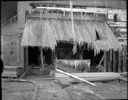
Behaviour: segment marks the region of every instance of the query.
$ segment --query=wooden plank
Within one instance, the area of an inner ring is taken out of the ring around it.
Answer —
[[[106,64],[107,64],[106,68],[106,72],[108,72],[109,62],[109,58],[108,60],[109,56],[109,51],[107,51],[106,54]]]
[[[121,77],[119,73],[106,72],[106,75],[104,72],[103,75],[101,71],[100,73],[96,74],[98,73],[93,73],[91,76],[91,73],[71,73],[71,74],[79,77],[89,81],[106,81],[118,79]],[[57,79],[62,79],[68,81],[73,82],[76,81],[74,82],[79,82],[79,80],[77,80],[73,79],[66,75],[59,73],[55,73],[56,80]]]
[[[121,55],[120,57],[120,51],[118,51],[118,72],[121,72],[121,57],[120,59]]]
[[[23,70],[23,68],[19,66],[6,66],[5,65],[4,70],[2,74],[3,77],[17,77],[22,74]]]
[[[116,66],[115,67],[115,63],[116,57],[115,59],[116,55],[115,57],[115,50],[113,53],[113,72],[116,72],[115,68]]]
[[[123,72],[126,72],[127,71],[126,64],[127,64],[126,59],[127,52],[126,49],[127,51],[126,46],[124,46],[123,53]]]
[[[112,56],[113,50],[111,48],[110,53],[110,68],[112,73],[113,71],[113,67],[112,69],[113,65],[112,67],[113,64],[112,63],[113,59],[112,61],[113,55]]]
[[[95,84],[88,81],[84,79],[78,77],[71,74],[58,69],[55,70],[57,71],[64,74],[74,78],[87,83],[93,86],[95,86]]]
[[[115,71],[118,72],[118,51],[115,51]]]
[[[127,64],[128,60],[127,53],[127,46],[126,44],[125,53],[125,67],[126,67],[124,72],[127,72],[128,70],[127,66],[128,62]]]
[[[19,63],[20,61],[19,66],[21,67],[25,67],[25,61],[24,52],[25,54],[24,48],[25,47],[21,46],[21,39],[20,37],[19,47],[20,45],[19,50],[19,60],[20,58]]]
[[[42,47],[40,47],[40,51],[41,63],[41,69],[42,73],[44,70],[44,66],[43,63],[44,65],[43,58],[43,52]]]
[[[111,72],[93,72],[89,73],[90,72],[86,73],[72,73],[70,74],[80,77],[91,78],[98,77],[96,78],[105,77],[109,77],[116,76],[120,77],[120,74],[119,73]],[[69,77],[65,75],[57,72],[55,73],[56,75],[56,77]]]
[[[127,78],[124,78],[123,77],[119,78],[119,79],[125,82],[127,82]]]
[[[28,65],[28,47],[24,47],[24,57],[23,55],[24,61],[24,69],[27,69]],[[22,60],[22,59],[21,58],[21,60]]]
[[[121,72],[123,72],[123,54],[121,50],[120,54],[120,58],[121,66]]]
[[[118,72],[118,51],[115,51],[115,71]]]
[[[2,76],[3,77],[17,77],[17,72],[15,71],[3,71]]]
[[[41,19],[51,19],[51,18],[54,19],[60,19],[71,20],[71,18],[70,14],[65,16],[61,15],[63,14],[50,13],[44,14],[46,13],[42,14],[42,18]],[[94,15],[96,16],[92,15],[86,15],[86,16],[85,18],[85,14],[83,18],[79,17],[81,16],[75,16],[74,14],[74,20],[87,20],[100,21],[104,22],[105,18],[104,16],[100,17],[100,15]],[[32,15],[27,15],[27,18],[30,19],[40,19],[40,15],[39,17],[39,14],[30,14]]]
[[[28,68],[28,58],[29,60],[28,56],[29,58],[28,53],[28,47],[26,47],[26,68]]]
[[[6,69],[13,68],[11,69],[16,69],[20,67],[21,66],[9,66],[5,65],[4,68]]]
[[[110,59],[110,49],[107,53],[107,57],[108,69],[108,70],[106,71],[111,72],[111,69],[110,62],[111,64]]]
[[[74,33],[74,23],[73,10],[73,5],[71,0],[70,2],[70,6],[71,16],[71,20],[72,28],[73,38],[75,38]]]
[[[98,78],[87,78],[81,77],[84,79],[91,82],[94,82],[99,81],[97,82],[105,81],[109,81],[119,79],[118,77],[111,77],[107,78],[109,77],[106,77],[102,78],[104,77]],[[70,77],[66,77],[66,79],[64,76],[63,80],[67,79],[65,80],[69,81],[68,80],[71,82],[79,82],[79,80],[72,79],[72,80],[68,78]],[[59,78],[58,77],[58,79],[59,79]]]
[[[124,66],[125,68],[124,63],[124,49],[125,49],[123,45],[122,55],[123,63],[123,73],[124,71]]]
[[[82,12],[87,13],[94,13],[103,14],[107,14],[107,10],[105,9],[103,9],[91,8],[92,9],[88,8],[84,9],[78,8],[73,8],[71,11],[71,8],[67,8],[61,7],[50,7],[38,6],[37,9],[41,9],[52,10],[57,10],[65,12],[79,12],[84,13]],[[71,7],[71,0],[70,2],[70,7]]]
[[[19,66],[19,39],[17,37],[16,41],[16,45],[17,49],[16,48],[17,54],[17,63]]]
[[[115,25],[109,25],[109,26],[117,28],[127,28],[127,26],[123,26]]]
[[[5,64],[4,69],[4,70],[9,71],[15,71],[21,66],[6,66]]]
[[[112,62],[111,63],[112,71],[113,73],[113,54],[114,50],[113,49],[111,54],[112,58]]]

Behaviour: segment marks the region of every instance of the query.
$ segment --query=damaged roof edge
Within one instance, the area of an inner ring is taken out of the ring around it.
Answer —
[[[67,42],[73,37],[72,34],[68,34],[68,33],[72,33],[71,29],[70,31],[71,25],[70,27],[71,22],[66,20],[59,20],[61,21],[55,20],[41,20],[39,21],[29,20],[25,26],[25,29],[23,35],[22,42],[22,46],[36,46],[49,47],[52,49],[54,49],[57,43],[55,42],[58,40],[67,40]],[[99,22],[86,21],[82,22],[81,21],[77,21],[76,23],[75,21],[75,40],[78,42],[83,43],[87,42],[86,43],[90,44],[90,42],[92,42],[91,46],[97,51],[95,52],[100,52],[98,51],[103,50],[105,51],[111,49],[117,50],[121,48],[120,44],[119,44],[117,39],[114,35],[110,28],[106,26],[108,25],[107,24]],[[99,40],[95,41],[96,36],[95,29],[97,29],[100,35],[101,34],[102,36],[106,36],[107,33],[107,39]],[[83,41],[79,41],[81,40],[81,37]],[[89,38],[86,37],[89,36]],[[90,35],[85,35],[88,34]],[[101,26],[103,27],[100,27]],[[79,33],[81,34],[78,34]]]

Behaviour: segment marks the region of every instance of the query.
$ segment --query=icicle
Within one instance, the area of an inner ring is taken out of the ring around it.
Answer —
[[[87,43],[87,47],[89,51],[89,43]]]
[[[74,55],[76,53],[77,49],[77,44],[75,42],[73,45],[73,49],[72,50]]]
[[[95,56],[97,55],[98,49],[96,49]]]
[[[84,13],[83,17],[84,21],[86,17],[86,13]]]
[[[72,29],[73,37],[73,41],[76,41],[75,40],[75,34],[74,29],[74,25],[73,12],[73,8],[72,1],[70,1],[70,5],[71,13],[71,17]],[[75,42],[74,42],[73,49],[73,54],[75,54],[77,50],[77,46]]]
[[[83,19],[83,13],[81,11],[81,19]]]
[[[63,13],[63,17],[65,17],[65,10]]]

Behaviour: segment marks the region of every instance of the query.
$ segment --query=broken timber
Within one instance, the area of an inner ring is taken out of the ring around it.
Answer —
[[[84,79],[71,74],[63,71],[59,69],[57,69],[55,70],[66,75],[74,78],[80,80],[89,84],[93,86],[95,86],[95,84],[88,81]]]

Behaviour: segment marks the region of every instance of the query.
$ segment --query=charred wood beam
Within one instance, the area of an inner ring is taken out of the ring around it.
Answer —
[[[88,14],[83,14],[82,16],[84,17],[82,17],[79,15],[74,15],[74,20],[89,20],[96,21],[100,21],[104,22],[106,20],[106,16],[102,15],[98,15]],[[71,20],[71,16],[72,15],[68,14],[64,16],[63,14],[55,13],[42,13],[41,15],[41,19],[62,19]],[[28,12],[27,15],[27,19],[31,18],[32,19],[40,19],[40,14],[38,12],[37,10],[37,12],[29,14]]]
[[[125,9],[126,9],[126,0],[72,0],[75,7],[76,6],[81,6],[79,7],[83,6],[92,7],[97,7],[110,8]],[[30,2],[31,4],[36,6],[50,4],[48,5],[54,4],[55,5],[59,5],[57,6],[62,5],[69,6],[69,0],[61,0],[59,1],[52,0],[48,1],[32,1]]]

